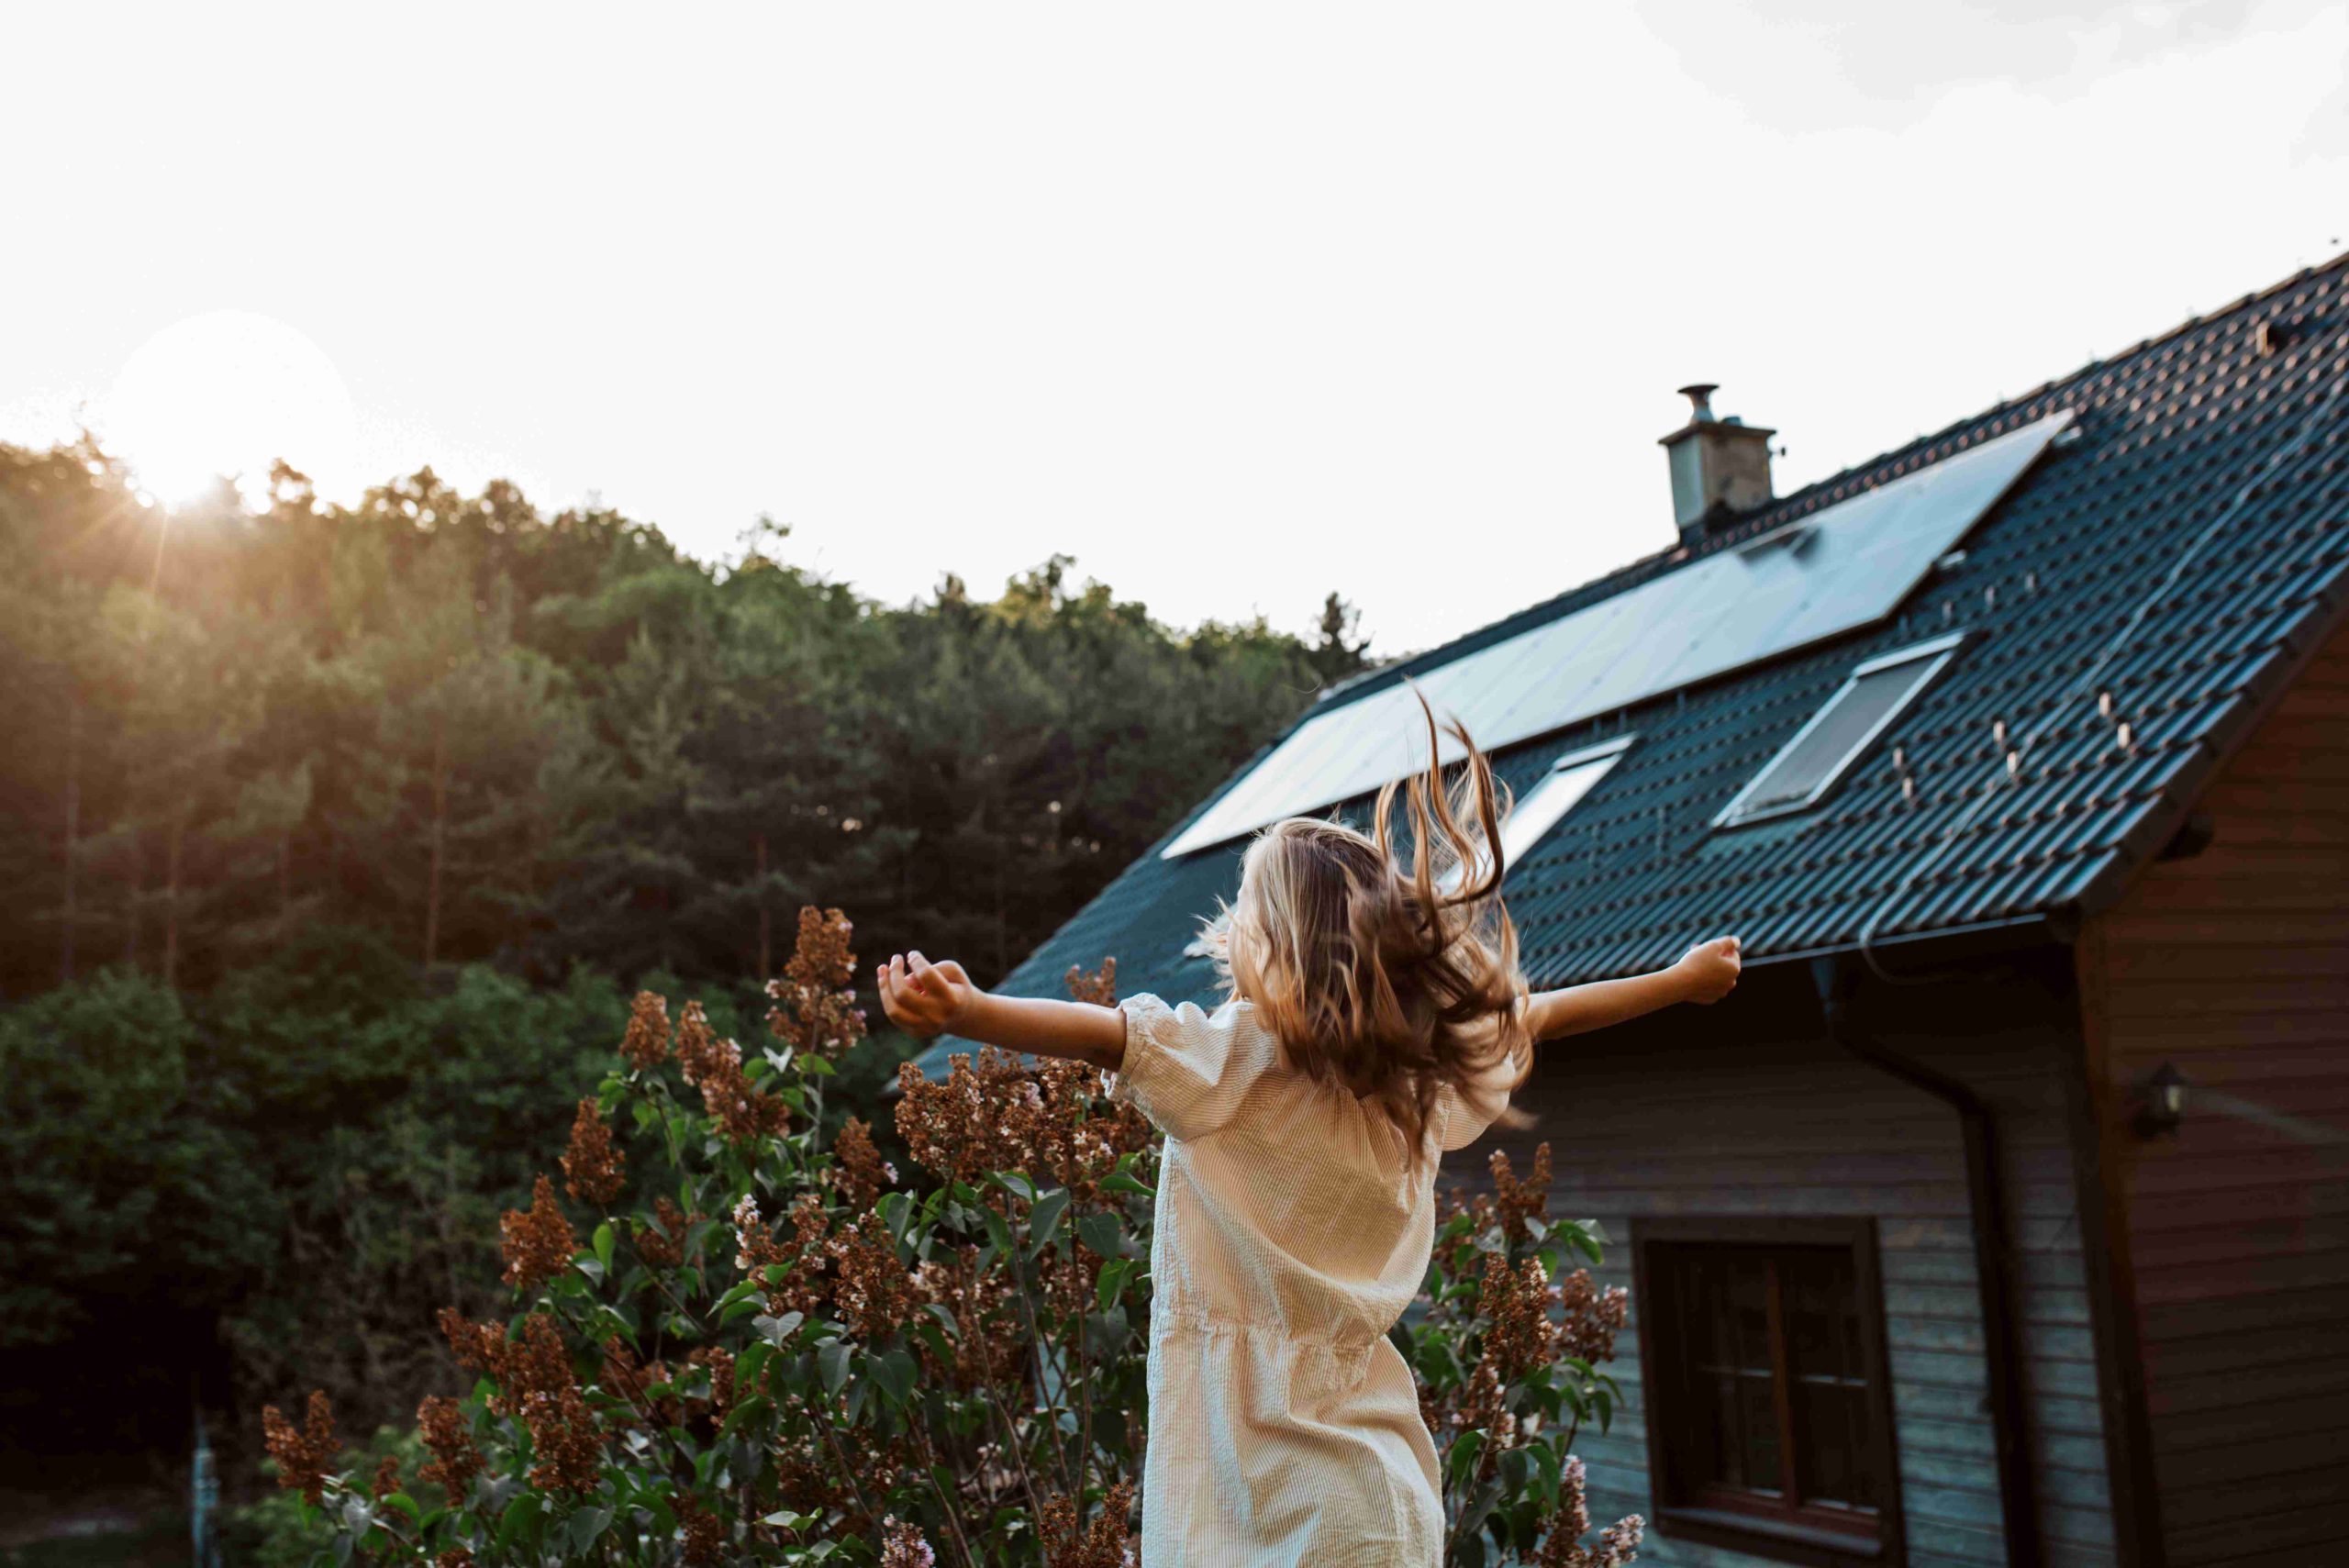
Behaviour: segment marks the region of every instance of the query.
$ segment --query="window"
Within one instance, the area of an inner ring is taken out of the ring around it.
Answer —
[[[1613,767],[1638,737],[1626,735],[1556,757],[1546,773],[1513,803],[1508,817],[1502,824],[1500,844],[1504,868],[1514,868]],[[1461,877],[1457,866],[1442,879],[1445,886],[1456,885]]]
[[[1504,867],[1516,865],[1610,771],[1637,737],[1625,736],[1607,742],[1570,752],[1556,759],[1546,775],[1516,801],[1500,834]]]
[[[1659,1528],[1664,1533],[1789,1561],[1825,1565],[1902,1561],[1902,1541],[1873,1223],[1865,1219],[1676,1219],[1634,1222],[1632,1238],[1651,1470]]]
[[[1735,826],[1805,809],[1825,796],[1876,740],[1953,659],[1965,636],[1960,633],[1876,658],[1859,665],[1848,680],[1713,820],[1716,828]]]

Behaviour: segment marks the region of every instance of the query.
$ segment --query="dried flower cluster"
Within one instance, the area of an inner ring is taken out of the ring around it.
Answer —
[[[1546,1218],[1549,1187],[1552,1181],[1552,1146],[1545,1140],[1536,1150],[1531,1174],[1522,1181],[1516,1176],[1507,1153],[1497,1149],[1490,1157],[1489,1166],[1494,1184],[1494,1206],[1507,1238],[1514,1243],[1528,1240],[1528,1220]]]
[[[684,1561],[696,1568],[702,1568],[723,1562],[727,1543],[724,1525],[695,1495],[688,1493],[681,1496],[679,1510],[682,1527]]]
[[[689,1002],[682,1013],[675,1032],[674,1051],[686,1082],[701,1090],[706,1110],[719,1121],[726,1138],[739,1144],[780,1135],[789,1123],[790,1108],[783,1099],[752,1085],[744,1071],[741,1051],[736,1041],[716,1036],[699,1002]]]
[[[979,1184],[989,1172],[1017,1170],[1050,1175],[1082,1203],[1090,1203],[1122,1155],[1150,1148],[1152,1129],[1138,1110],[1106,1095],[1099,1073],[1079,1062],[1053,1060],[1031,1068],[1009,1053],[985,1047],[976,1056],[951,1055],[949,1077],[934,1083],[910,1062],[901,1068],[896,1128],[914,1161],[941,1180]]]
[[[529,1429],[537,1459],[529,1474],[533,1485],[549,1490],[566,1490],[584,1495],[595,1493],[600,1481],[604,1453],[602,1431],[575,1381],[553,1392],[533,1391],[523,1398],[520,1414]]]
[[[667,1196],[657,1198],[651,1224],[638,1218],[632,1232],[639,1256],[649,1268],[659,1270],[674,1269],[683,1264],[685,1242],[689,1227],[706,1218],[697,1212],[689,1218]]]
[[[1546,1271],[1539,1259],[1530,1258],[1512,1267],[1503,1258],[1490,1258],[1479,1291],[1477,1311],[1487,1322],[1481,1342],[1481,1361],[1491,1366],[1504,1382],[1514,1382],[1553,1360],[1553,1327],[1547,1313],[1552,1297]]]
[[[927,1372],[962,1391],[990,1385],[1020,1373],[1030,1343],[1015,1304],[1014,1288],[1000,1270],[978,1276],[973,1264],[976,1249],[958,1249],[952,1264],[934,1259],[922,1262],[911,1273],[920,1300],[946,1307],[962,1330],[952,1344],[954,1358],[952,1365],[939,1365],[927,1345],[920,1351]]]
[[[831,1170],[832,1183],[852,1212],[860,1213],[871,1208],[884,1189],[895,1185],[898,1174],[894,1164],[884,1160],[871,1136],[870,1125],[861,1118],[849,1117],[832,1144],[835,1162]]]
[[[560,1162],[566,1177],[566,1190],[573,1199],[599,1207],[609,1205],[618,1196],[625,1180],[625,1157],[614,1143],[610,1129],[603,1120],[597,1100],[590,1095],[578,1101],[569,1149]]]
[[[856,1335],[868,1340],[885,1336],[904,1322],[915,1306],[914,1284],[897,1253],[896,1243],[877,1216],[867,1214],[846,1224],[827,1244],[837,1273],[831,1295],[835,1304]]]
[[[1080,1530],[1076,1504],[1065,1496],[1053,1497],[1043,1504],[1040,1532],[1044,1546],[1046,1568],[1129,1568],[1134,1560],[1129,1520],[1135,1492],[1130,1481],[1120,1480],[1111,1485],[1097,1514]]]
[[[603,1433],[579,1386],[569,1351],[552,1316],[537,1310],[523,1318],[521,1337],[513,1340],[497,1323],[471,1323],[451,1308],[443,1308],[439,1322],[462,1367],[488,1375],[495,1385],[488,1399],[492,1410],[519,1418],[529,1432],[537,1460],[529,1473],[533,1485],[586,1493],[596,1489],[603,1459]]]
[[[387,1452],[380,1461],[371,1486],[371,1495],[379,1501],[403,1490],[398,1455]]]
[[[1536,1561],[1537,1568],[1622,1568],[1634,1560],[1644,1535],[1645,1520],[1641,1515],[1630,1515],[1603,1531],[1595,1548],[1583,1545],[1580,1540],[1589,1529],[1585,1463],[1578,1456],[1570,1456],[1562,1467],[1560,1504],[1551,1516]]]
[[[277,1483],[282,1488],[300,1490],[306,1501],[316,1505],[320,1500],[324,1481],[340,1446],[335,1438],[332,1407],[323,1390],[309,1395],[304,1429],[297,1431],[274,1406],[264,1406],[262,1416],[266,1449],[278,1466]]]
[[[1575,1358],[1594,1364],[1612,1358],[1617,1336],[1628,1322],[1629,1292],[1619,1285],[1599,1290],[1586,1270],[1578,1270],[1553,1287],[1562,1312],[1555,1332],[1553,1357]]]
[[[1097,970],[1087,972],[1073,964],[1065,974],[1065,984],[1073,1000],[1105,1006],[1115,1006],[1119,999],[1116,984],[1117,963],[1114,957],[1107,957]]]
[[[900,1099],[896,1113],[896,1129],[914,1161],[942,1181],[981,1182],[988,1172],[1023,1168],[1028,1149],[1017,1137],[1011,1123],[1031,1108],[1019,1103],[1030,1099],[1040,1107],[1041,1096],[1031,1074],[1009,1053],[984,1047],[974,1058],[963,1053],[951,1054],[949,1077],[942,1083],[932,1082],[910,1061],[899,1069]]]
[[[506,1265],[504,1280],[526,1293],[533,1292],[567,1268],[578,1249],[576,1234],[558,1206],[550,1179],[542,1173],[535,1181],[532,1205],[528,1211],[507,1211],[501,1218],[502,1252]]]
[[[829,1298],[829,1221],[821,1201],[812,1193],[802,1193],[789,1216],[795,1235],[787,1245],[767,1225],[753,1196],[746,1193],[738,1202],[731,1218],[737,1240],[736,1267],[747,1273],[762,1273],[773,1265],[783,1265],[784,1273],[766,1284],[765,1296],[769,1311],[777,1315],[795,1311],[813,1317]]]
[[[461,1368],[490,1377],[495,1385],[490,1396],[490,1408],[499,1415],[518,1414],[520,1397],[533,1391],[555,1391],[573,1380],[570,1359],[553,1318],[544,1311],[535,1311],[523,1318],[521,1337],[513,1339],[500,1323],[468,1321],[452,1307],[443,1308],[437,1319]]]
[[[631,1016],[619,1051],[631,1068],[642,1071],[655,1066],[671,1054],[671,1033],[664,996],[646,990],[633,997]]]
[[[417,1412],[419,1437],[431,1457],[419,1472],[421,1479],[442,1485],[453,1502],[466,1497],[473,1479],[485,1471],[486,1465],[475,1443],[462,1407],[455,1399],[433,1395],[423,1399]]]
[[[811,906],[801,909],[794,956],[786,964],[785,977],[768,982],[767,992],[774,1004],[766,1017],[770,1031],[779,1040],[828,1059],[836,1059],[866,1034],[865,1014],[855,1006],[851,983],[856,969],[851,944],[852,926],[841,909],[818,910]]]
[[[880,1568],[934,1568],[936,1554],[918,1528],[889,1518],[884,1520],[885,1536],[880,1559]]]

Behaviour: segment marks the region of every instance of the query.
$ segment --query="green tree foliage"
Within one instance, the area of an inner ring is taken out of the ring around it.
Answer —
[[[789,562],[787,529],[763,522],[735,562],[696,562],[647,525],[599,509],[543,517],[508,484],[466,496],[428,469],[333,507],[282,466],[257,515],[228,493],[172,514],[141,506],[101,453],[85,445],[40,453],[0,447],[0,686],[27,740],[0,757],[0,783],[13,807],[0,842],[0,995],[26,996],[103,962],[124,963],[178,990],[208,988],[305,921],[367,930],[421,966],[487,962],[543,984],[581,962],[627,976],[658,966],[696,981],[760,976],[778,959],[777,917],[807,900],[854,904],[879,941],[944,941],[1000,973],[1329,683],[1364,666],[1349,608],[1330,595],[1317,643],[1247,623],[1174,631],[1057,555],[986,602],[950,576],[929,600],[885,606]]]
[[[702,996],[713,1019],[732,1020],[792,950],[791,915],[807,902],[857,906],[880,946],[944,945],[1000,973],[1359,656],[1248,624],[1172,630],[1057,557],[985,600],[951,577],[920,603],[883,606],[791,563],[788,530],[763,523],[734,562],[696,562],[646,524],[598,508],[543,516],[510,484],[465,495],[428,469],[334,506],[281,466],[259,511],[227,491],[172,513],[148,506],[90,443],[44,452],[0,446],[0,688],[16,740],[0,759],[0,1441],[173,1446],[184,1436],[190,1391],[215,1406],[277,1386],[296,1364],[359,1416],[412,1406],[440,1304],[478,1311],[499,1209],[526,1195],[535,1157],[572,1114],[565,1096],[642,983]],[[868,1048],[835,1087],[871,1101],[895,1060]]]

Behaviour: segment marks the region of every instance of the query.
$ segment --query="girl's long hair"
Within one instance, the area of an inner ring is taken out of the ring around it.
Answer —
[[[1426,723],[1426,769],[1381,789],[1368,836],[1334,820],[1292,817],[1264,829],[1247,850],[1241,902],[1223,906],[1206,934],[1227,989],[1256,1005],[1300,1072],[1342,1087],[1388,1118],[1416,1157],[1426,1152],[1439,1095],[1447,1084],[1475,1104],[1491,1105],[1501,1088],[1520,1083],[1531,1062],[1516,932],[1501,897],[1500,828],[1511,804],[1486,759],[1456,718],[1443,726],[1465,750],[1465,761],[1447,788],[1435,715],[1415,686]],[[1408,831],[1408,859],[1397,844],[1397,793]],[[1526,1125],[1523,1115],[1502,1111],[1503,1125]]]

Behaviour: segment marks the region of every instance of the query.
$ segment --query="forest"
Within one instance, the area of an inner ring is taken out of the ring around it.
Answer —
[[[446,1369],[429,1314],[495,1278],[497,1212],[527,1199],[533,1158],[570,1123],[576,1081],[624,1027],[640,985],[700,1000],[720,1029],[755,1019],[806,904],[855,909],[863,950],[953,951],[984,981],[1006,971],[1329,683],[1365,666],[1351,606],[1323,596],[1318,640],[1249,623],[1172,628],[1057,555],[985,598],[950,573],[921,601],[884,605],[792,563],[789,528],[763,518],[733,560],[696,560],[648,523],[597,508],[543,514],[507,483],[463,495],[427,469],[336,505],[282,466],[258,506],[231,491],[167,511],[88,442],[42,451],[0,447],[0,689],[15,739],[0,764],[0,1459],[15,1472],[183,1462],[195,1408],[235,1437],[295,1373],[330,1387],[353,1420],[406,1411]],[[880,1039],[841,1103],[877,1096],[896,1060]]]

